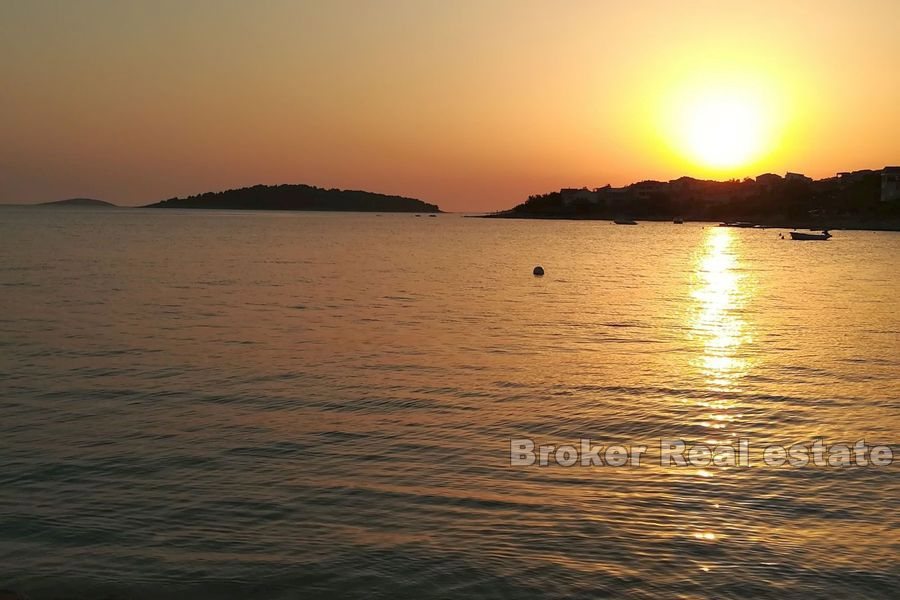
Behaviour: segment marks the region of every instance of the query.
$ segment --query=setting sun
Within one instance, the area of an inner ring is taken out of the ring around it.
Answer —
[[[691,173],[716,177],[741,177],[752,173],[786,151],[785,143],[793,144],[798,123],[796,107],[799,101],[796,80],[788,82],[772,65],[752,64],[735,60],[721,61],[711,59],[707,62],[695,65],[688,76],[683,73],[679,63],[648,92],[656,101],[654,135],[659,146],[668,156],[668,160]]]
[[[701,97],[685,108],[679,142],[684,146],[683,150],[695,160],[709,167],[732,167],[744,165],[759,154],[762,149],[761,133],[764,127],[762,110],[748,99],[725,93],[711,93]]]

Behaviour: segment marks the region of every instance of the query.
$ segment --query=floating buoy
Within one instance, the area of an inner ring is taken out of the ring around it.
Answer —
[[[544,269],[539,265],[534,267],[533,271],[533,275],[538,276],[543,276],[544,274]]]

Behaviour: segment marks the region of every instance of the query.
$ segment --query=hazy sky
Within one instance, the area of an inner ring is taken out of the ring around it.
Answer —
[[[509,207],[533,193],[575,186],[619,185],[642,179],[669,179],[685,174],[720,178],[790,170],[821,178],[840,170],[883,167],[900,161],[900,1],[728,1],[540,2],[523,0],[285,1],[0,0],[0,202],[37,202],[84,195],[127,205],[259,183],[302,183],[403,194],[438,203],[446,210],[485,210]],[[701,139],[711,125],[684,125],[713,112],[722,127],[753,128],[753,138],[739,143],[740,165],[717,166],[686,149],[698,135],[709,153],[718,147]]]

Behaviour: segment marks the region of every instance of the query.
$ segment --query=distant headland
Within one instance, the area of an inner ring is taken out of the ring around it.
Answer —
[[[411,198],[354,190],[326,189],[302,184],[286,185],[260,185],[218,192],[210,192],[184,198],[175,198],[148,205],[147,208],[218,209],[241,210],[337,211],[440,213],[439,206]]]
[[[99,207],[118,208],[115,204],[101,200],[88,198],[72,198],[56,201],[40,203],[38,206],[56,207]]]
[[[838,173],[833,177],[816,180],[797,173],[787,173],[783,176],[769,173],[741,180],[717,181],[683,177],[669,181],[643,181],[623,187],[573,188],[533,196],[511,209],[485,216],[495,218],[687,220],[706,221],[744,221],[769,226],[900,230],[900,167],[886,167],[882,169]]]

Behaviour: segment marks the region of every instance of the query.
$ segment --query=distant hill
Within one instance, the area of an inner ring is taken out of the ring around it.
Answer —
[[[87,198],[72,198],[63,200],[41,203],[40,202],[39,206],[74,207],[117,207],[116,205],[102,200]]]
[[[210,192],[184,198],[175,198],[148,205],[147,208],[229,209],[234,210],[273,210],[328,211],[393,212],[437,213],[441,212],[437,205],[429,204],[417,199],[353,190],[327,189],[302,184],[269,186],[261,185],[218,192]]]

